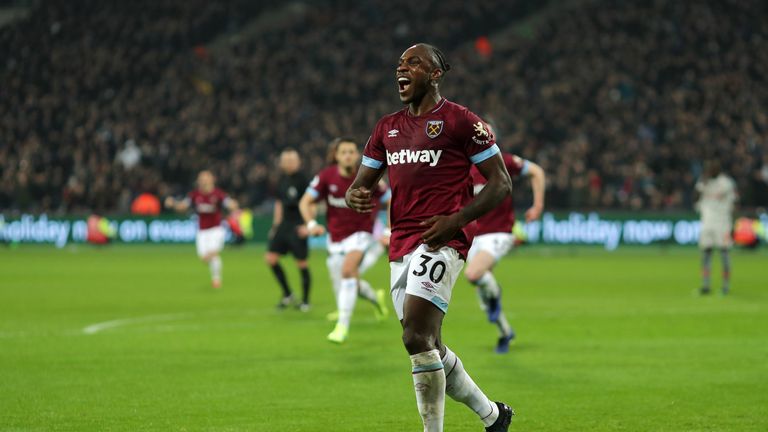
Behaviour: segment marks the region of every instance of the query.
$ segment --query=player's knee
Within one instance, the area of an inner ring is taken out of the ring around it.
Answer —
[[[473,284],[477,284],[482,277],[483,276],[483,272],[481,272],[475,269],[469,268],[467,268],[464,273],[466,278],[469,282]]]
[[[358,270],[355,266],[345,263],[342,267],[342,272],[341,270],[342,278],[354,278],[358,277]]]
[[[278,256],[275,254],[269,253],[265,255],[265,261],[269,266],[273,266],[277,264],[278,262]]]
[[[430,332],[418,329],[415,329],[411,326],[406,325],[403,330],[402,340],[407,351],[412,355],[432,350],[437,348],[437,338]]]

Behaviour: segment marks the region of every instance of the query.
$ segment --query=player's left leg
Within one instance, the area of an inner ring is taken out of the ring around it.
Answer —
[[[219,254],[223,247],[224,237],[223,229],[219,227],[208,229],[198,232],[196,240],[197,251],[200,259],[208,265],[211,278],[212,287],[216,289],[221,288],[222,276],[222,261]]]
[[[722,276],[722,294],[727,295],[730,291],[731,262],[730,258],[729,249],[728,247],[723,247],[721,250]]]
[[[334,329],[328,336],[328,340],[337,343],[341,343],[345,341],[348,335],[349,327],[356,300],[358,293],[358,268],[363,256],[363,252],[359,250],[346,251],[342,264],[338,298],[337,300],[338,312],[338,319]]]
[[[486,310],[490,322],[496,322],[500,311],[500,288],[491,270],[495,264],[496,260],[494,256],[485,250],[480,249],[473,252],[465,270],[465,276],[470,283],[476,286],[480,297],[486,306]]]
[[[365,274],[378,260],[381,256],[386,250],[384,246],[378,241],[373,240],[371,245],[366,251],[362,263],[360,264],[359,271],[360,275]]]
[[[465,275],[468,281],[476,286],[481,302],[481,307],[487,312],[489,321],[497,325],[499,332],[499,337],[496,344],[495,351],[502,354],[508,352],[510,342],[515,336],[514,331],[510,325],[503,311],[501,301],[501,288],[493,275],[492,270],[498,260],[506,254],[511,247],[512,241],[511,236],[506,234],[492,234],[476,237],[469,255],[469,262],[465,271]]]
[[[376,291],[369,282],[361,278],[363,271],[367,270],[366,265],[366,261],[371,256],[378,258],[382,252],[376,246],[382,246],[373,237],[370,232],[360,231],[349,236],[342,241],[343,247],[346,254],[345,266],[343,272],[349,276],[357,278],[357,292],[358,296],[367,300],[373,305],[376,318],[380,320],[386,317],[388,313],[386,306],[386,296],[383,290]],[[373,264],[368,263],[368,267]]]
[[[710,281],[711,265],[713,248],[709,247],[702,250],[701,267],[701,271],[702,283],[701,287],[699,291],[701,295],[706,295],[710,293]]]
[[[334,296],[334,304],[336,309],[332,312],[328,313],[326,317],[328,321],[338,321],[338,299],[340,290],[341,276],[341,270],[344,259],[344,255],[340,249],[338,244],[329,243],[328,248],[328,252],[329,254],[326,261],[327,267],[331,280]]]
[[[301,276],[302,286],[302,301],[298,307],[302,312],[306,312],[310,310],[309,298],[311,286],[311,274],[308,265],[308,261],[305,259],[297,259],[296,262],[298,268]]]
[[[310,305],[309,300],[312,280],[307,260],[309,252],[308,247],[308,240],[299,236],[297,232],[293,231],[291,240],[292,246],[292,253],[295,259],[301,276],[302,286],[302,301],[298,308],[303,312],[309,311]]]

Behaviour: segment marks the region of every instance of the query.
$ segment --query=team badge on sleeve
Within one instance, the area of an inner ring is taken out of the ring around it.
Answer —
[[[473,125],[474,130],[474,134],[472,140],[477,144],[482,145],[486,145],[490,144],[491,140],[491,136],[487,127],[483,122],[479,121]]]
[[[440,120],[429,120],[426,125],[426,134],[429,138],[433,139],[440,135],[443,129],[444,121]]]

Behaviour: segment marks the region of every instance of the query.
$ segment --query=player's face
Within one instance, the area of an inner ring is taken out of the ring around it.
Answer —
[[[431,62],[429,54],[426,48],[417,45],[409,48],[402,55],[398,61],[396,72],[396,81],[398,88],[400,99],[403,104],[409,104],[415,101],[420,101],[427,93],[431,86],[430,80],[434,78],[435,69]]]
[[[298,171],[300,167],[300,160],[297,152],[293,151],[283,152],[280,157],[280,166],[283,171],[287,174],[292,174]]]
[[[214,189],[214,183],[215,183],[213,175],[207,171],[199,173],[197,181],[199,189],[205,192],[208,192]]]
[[[351,142],[341,142],[338,146],[336,152],[335,157],[338,164],[341,168],[349,169],[354,167],[357,163],[360,155],[356,144]]]

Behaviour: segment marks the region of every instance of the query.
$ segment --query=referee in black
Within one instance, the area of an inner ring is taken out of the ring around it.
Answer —
[[[296,302],[294,298],[283,269],[279,261],[280,257],[289,253],[293,256],[300,271],[302,283],[302,300],[298,307],[301,311],[305,312],[309,310],[309,295],[311,283],[311,277],[307,262],[308,254],[308,237],[304,222],[299,210],[299,201],[309,184],[307,177],[300,171],[301,161],[298,153],[295,149],[287,148],[281,152],[279,162],[282,173],[278,186],[273,217],[273,224],[269,234],[269,240],[268,251],[265,256],[265,261],[270,267],[282,290],[282,298],[278,304],[278,308],[283,309]]]

